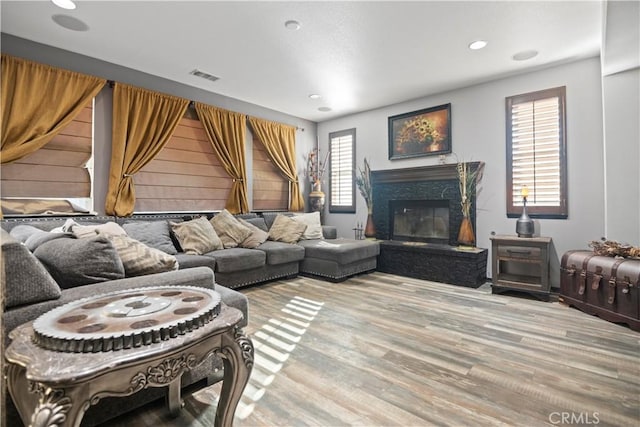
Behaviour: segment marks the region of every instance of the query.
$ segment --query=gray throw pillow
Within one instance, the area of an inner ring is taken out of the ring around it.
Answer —
[[[4,260],[5,276],[5,308],[28,304],[31,304],[58,298],[62,295],[59,286],[40,262],[24,245],[11,236],[4,230],[0,230],[1,238],[2,256]]]
[[[54,239],[63,238],[74,238],[72,234],[68,233],[61,233],[39,230],[28,237],[24,243],[27,248],[32,252],[34,252],[36,248],[42,244]]]
[[[17,225],[11,229],[9,234],[17,240],[23,243],[33,234],[43,231],[31,225]]]
[[[139,222],[124,223],[122,227],[130,237],[151,247],[162,251],[173,256],[178,253],[174,244],[171,238],[169,225],[167,221],[156,221],[144,222]]]
[[[125,273],[123,264],[113,244],[106,236],[98,235],[93,237],[78,239],[55,239],[41,245],[35,250],[34,254],[42,263],[53,277],[63,289],[70,288],[82,285],[124,278]]]

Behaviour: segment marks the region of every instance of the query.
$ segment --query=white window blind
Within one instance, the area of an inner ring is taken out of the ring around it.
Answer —
[[[355,212],[355,206],[354,162],[355,133],[354,129],[329,134],[330,144],[330,202],[329,208],[330,212]]]
[[[529,211],[543,215],[560,215],[566,212],[565,176],[564,105],[564,87],[506,99],[509,127],[508,134],[510,157],[508,188],[510,196],[508,210],[515,214],[519,213],[523,204],[521,192],[524,186],[528,187],[527,207]]]

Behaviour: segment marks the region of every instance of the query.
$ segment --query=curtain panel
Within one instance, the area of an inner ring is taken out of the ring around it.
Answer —
[[[1,123],[0,155],[2,164],[9,163],[22,158],[40,149],[70,123],[97,94],[105,84],[107,80],[25,60],[8,55],[2,54],[1,59],[1,82],[0,105],[2,109]]]
[[[133,215],[135,202],[135,190],[132,176],[154,158],[167,142],[187,109],[189,101],[187,100],[126,85],[117,82],[114,86],[113,101],[112,147],[109,183],[105,206],[106,214],[123,217]]]
[[[304,200],[300,191],[300,187],[297,172],[295,157],[295,127],[250,117],[249,119],[253,132],[264,145],[271,159],[289,181],[289,191],[290,197],[289,206],[289,210],[294,211],[300,211],[304,210]]]
[[[245,154],[245,138],[246,116],[242,114],[229,111],[196,102],[195,109],[215,152],[227,173],[232,177],[233,182],[225,208],[232,213],[245,213],[249,211]]]

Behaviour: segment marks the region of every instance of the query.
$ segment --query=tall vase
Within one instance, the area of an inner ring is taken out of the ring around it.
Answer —
[[[310,192],[309,197],[310,205],[310,209],[313,213],[314,211],[320,212],[321,220],[323,219],[324,215],[325,197],[325,193],[321,189],[321,184],[322,183],[318,182],[314,184],[313,191]]]
[[[475,238],[472,224],[468,216],[463,216],[463,219],[461,223],[457,240],[460,245],[471,246],[475,246]]]
[[[365,237],[368,238],[375,238],[376,236],[376,231],[373,219],[372,210],[373,209],[369,209],[368,212],[367,220],[364,232]]]

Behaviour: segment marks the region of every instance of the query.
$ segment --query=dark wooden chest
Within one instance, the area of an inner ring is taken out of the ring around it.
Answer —
[[[595,315],[612,322],[628,324],[632,330],[640,331],[640,260],[616,258],[596,255],[590,251],[567,251],[562,257],[561,264],[560,301],[590,314]]]

